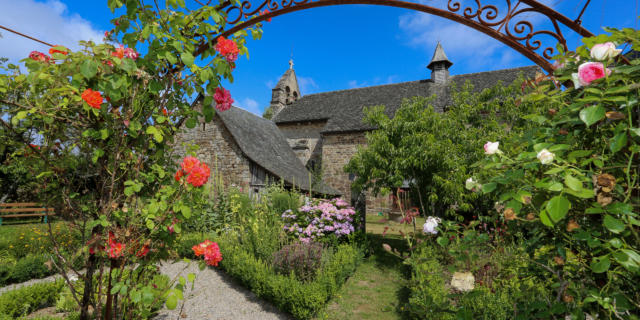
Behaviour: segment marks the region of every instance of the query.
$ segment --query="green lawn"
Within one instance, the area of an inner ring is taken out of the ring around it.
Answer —
[[[367,257],[354,273],[343,286],[335,297],[331,299],[326,309],[319,313],[316,319],[379,319],[383,320],[392,319],[403,319],[403,306],[407,299],[408,292],[405,287],[408,271],[400,259],[388,253],[382,249],[382,244],[386,243],[395,248],[406,248],[404,242],[400,236],[400,229],[404,232],[413,231],[413,227],[391,222],[379,221],[384,217],[372,216],[367,216],[367,230],[369,237],[371,255]],[[385,237],[381,236],[385,226],[389,226]],[[420,228],[424,222],[418,221]]]

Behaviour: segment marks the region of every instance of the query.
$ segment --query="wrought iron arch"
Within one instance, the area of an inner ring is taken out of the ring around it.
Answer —
[[[415,2],[395,0],[243,0],[239,6],[230,2],[225,2],[217,8],[227,13],[227,29],[218,33],[215,38],[222,36],[226,37],[238,31],[274,17],[297,11],[326,6],[358,4],[365,4],[395,7],[409,9],[439,16],[467,26],[484,33],[500,41],[528,58],[548,72],[553,72],[552,65],[549,60],[556,54],[555,44],[560,44],[564,50],[568,50],[567,42],[561,29],[561,25],[584,37],[589,37],[594,35],[582,26],[580,20],[589,1],[585,5],[577,19],[573,20],[535,0],[503,0],[501,8],[495,4],[482,4],[482,0],[473,0],[475,6],[462,4],[463,0],[448,0],[445,8],[440,8]],[[525,19],[527,14],[539,14],[550,23],[551,28],[543,29],[536,29],[533,22]],[[196,52],[197,56],[202,53],[212,44],[208,43],[201,43]],[[546,36],[557,41],[554,43],[544,45],[539,36]],[[255,8],[251,1],[255,2]]]

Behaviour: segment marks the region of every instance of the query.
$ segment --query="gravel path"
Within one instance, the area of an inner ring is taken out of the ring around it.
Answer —
[[[178,307],[174,310],[162,309],[154,320],[184,319],[199,320],[244,320],[293,319],[288,315],[282,312],[269,303],[255,296],[252,292],[236,283],[231,277],[218,269],[208,268],[200,271],[195,262],[185,270],[186,262],[180,261],[175,263],[165,262],[160,265],[161,272],[172,278],[179,274],[185,277],[190,273],[196,274],[196,283],[193,292],[189,283],[184,293],[185,301],[181,316],[179,313],[182,301],[179,302]]]

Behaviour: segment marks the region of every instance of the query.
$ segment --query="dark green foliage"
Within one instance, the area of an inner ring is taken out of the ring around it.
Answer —
[[[276,189],[269,193],[269,197],[271,201],[271,209],[276,213],[281,214],[287,210],[297,210],[301,206],[299,193],[291,192],[284,190],[280,190]]]
[[[42,283],[9,291],[0,296],[0,315],[3,314],[13,317],[18,317],[47,306],[53,305],[58,298],[60,292],[64,286],[62,279],[54,282]]]
[[[274,269],[263,260],[256,257],[237,242],[237,238],[225,237],[227,238],[210,239],[219,243],[223,257],[220,266],[229,274],[240,281],[257,295],[274,303],[279,309],[289,312],[298,319],[309,319],[319,310],[324,307],[326,303],[337,291],[344,282],[355,270],[363,255],[360,250],[350,245],[345,244],[337,247],[331,256],[325,260],[313,281],[307,282],[299,281],[294,274],[284,275],[276,273]]]
[[[293,272],[300,281],[311,281],[314,277],[319,267],[321,266],[324,248],[322,244],[313,242],[309,243],[297,242],[285,246],[273,255],[273,266],[276,272],[284,275],[288,275]]]
[[[30,255],[22,259],[18,260],[14,267],[9,280],[16,283],[27,281],[34,278],[42,278],[52,274],[56,271],[48,269],[45,263],[49,260],[48,257],[41,255]]]

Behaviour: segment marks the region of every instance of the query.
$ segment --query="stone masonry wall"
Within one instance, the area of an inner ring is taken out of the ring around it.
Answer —
[[[308,165],[310,160],[315,161],[316,165],[321,165],[322,155],[322,137],[320,132],[325,125],[326,121],[320,122],[312,122],[289,124],[279,124],[278,127],[287,139],[289,144],[298,158],[305,166]]]
[[[322,148],[322,176],[324,182],[342,193],[345,200],[351,202],[351,182],[349,179],[349,174],[344,172],[344,168],[351,158],[357,151],[358,146],[366,146],[365,132],[351,133],[329,134],[323,135]],[[379,212],[387,212],[389,207],[388,196],[382,196],[374,197],[370,192],[366,192],[366,206],[368,214],[375,214]]]
[[[209,182],[214,181],[219,178],[214,176],[217,168],[217,172],[221,175],[225,186],[233,184],[241,187],[245,190],[249,189],[251,174],[249,164],[249,160],[243,154],[232,135],[226,128],[219,117],[215,116],[211,122],[205,124],[202,120],[197,127],[190,129],[183,126],[182,131],[177,135],[176,140],[175,152],[183,157],[187,148],[186,144],[195,144],[200,147],[197,152],[198,159],[205,162],[210,167],[212,175]]]

